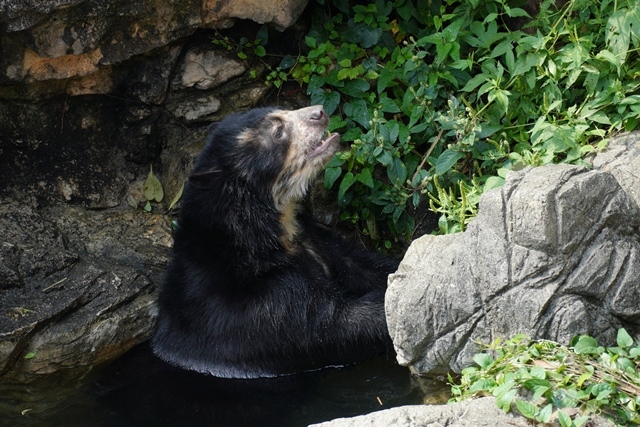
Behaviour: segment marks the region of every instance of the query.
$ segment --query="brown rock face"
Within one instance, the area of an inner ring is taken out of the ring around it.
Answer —
[[[63,79],[91,74],[101,67],[120,63],[134,56],[149,52],[192,34],[198,29],[213,28],[228,28],[236,19],[248,19],[260,23],[270,23],[277,29],[282,30],[292,25],[300,15],[306,5],[306,0],[237,1],[221,0],[189,0],[185,1],[157,0],[98,2],[87,2],[76,0],[63,2],[40,0],[29,2],[28,6],[17,0],[8,0],[0,13],[0,52],[0,82],[41,81],[51,79]]]

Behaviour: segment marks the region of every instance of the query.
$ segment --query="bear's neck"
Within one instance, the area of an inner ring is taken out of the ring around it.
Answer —
[[[280,218],[281,230],[280,241],[287,252],[293,252],[296,248],[295,239],[299,231],[298,223],[296,218],[298,210],[298,203],[292,199],[287,202],[284,205],[280,210]]]

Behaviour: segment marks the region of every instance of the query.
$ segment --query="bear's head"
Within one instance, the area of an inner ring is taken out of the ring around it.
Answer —
[[[322,106],[313,106],[293,111],[271,108],[261,108],[228,116],[222,121],[212,126],[208,142],[190,178],[195,184],[208,182],[213,175],[228,182],[241,181],[258,191],[271,194],[276,209],[283,210],[290,200],[302,197],[307,191],[312,180],[336,151],[340,137],[337,133],[329,134],[326,130],[328,123],[328,118]]]

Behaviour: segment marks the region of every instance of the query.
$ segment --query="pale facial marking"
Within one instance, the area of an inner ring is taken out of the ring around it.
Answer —
[[[287,153],[282,171],[276,180],[273,190],[274,200],[279,211],[290,199],[299,199],[305,195],[311,182],[322,168],[329,157],[335,152],[335,147],[327,147],[318,155],[314,155],[316,149],[321,145],[324,140],[326,126],[315,125],[310,123],[309,116],[309,109],[303,109],[292,111],[276,111],[271,114],[280,119],[285,125],[289,137],[290,145]]]

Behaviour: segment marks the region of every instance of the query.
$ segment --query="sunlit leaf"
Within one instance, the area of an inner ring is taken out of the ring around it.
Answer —
[[[442,175],[451,170],[458,160],[459,160],[463,157],[463,153],[458,151],[454,151],[447,149],[439,156],[436,165],[436,175]]]
[[[144,183],[143,188],[143,193],[145,197],[148,201],[154,200],[157,202],[161,202],[164,197],[164,192],[162,186],[160,182],[153,172],[152,168],[151,168],[148,176]]]
[[[618,346],[625,348],[631,347],[634,344],[633,339],[627,332],[624,328],[620,328],[618,331],[617,336],[617,342]]]
[[[174,197],[169,206],[168,210],[171,210],[178,202],[181,198],[183,193],[184,187],[184,183],[183,183]]]
[[[533,404],[529,402],[518,399],[516,399],[515,402],[517,408],[520,413],[527,418],[531,419],[535,418],[539,411],[537,407]]]

